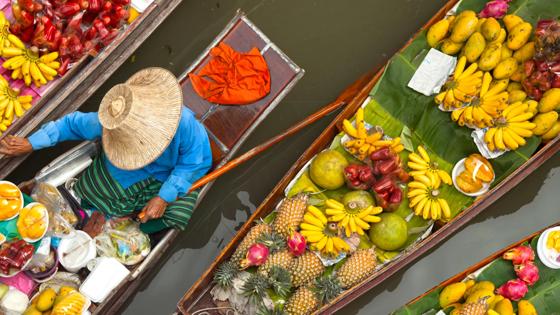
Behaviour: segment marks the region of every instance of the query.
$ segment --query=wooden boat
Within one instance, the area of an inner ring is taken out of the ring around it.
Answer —
[[[492,254],[481,261],[469,267],[463,271],[444,281],[406,304],[406,306],[414,305],[429,295],[441,290],[448,285],[454,283],[459,282],[478,271],[480,271],[496,260],[501,258],[505,252],[518,246],[529,243],[540,235],[546,230],[550,228],[560,226],[560,221],[528,236]],[[436,311],[427,309],[422,311],[422,313],[430,311]],[[399,309],[392,314],[400,314]]]
[[[25,115],[18,119],[1,135],[0,139],[9,134],[24,137],[28,135],[44,122],[49,121],[76,110],[113,74],[154,31],[181,2],[181,0],[164,0],[151,3],[146,9],[134,22],[129,25],[106,47],[97,53],[92,53],[83,57],[63,76],[59,78],[53,85]],[[6,158],[0,155],[0,178],[5,178],[27,157],[13,158]]]
[[[259,30],[242,12],[238,12],[222,33],[217,37],[201,55],[180,77],[185,103],[196,113],[197,117],[206,127],[211,141],[214,169],[230,161],[242,144],[255,129],[279,103],[304,74],[304,70],[299,67]],[[271,93],[264,98],[252,104],[241,106],[219,106],[203,100],[194,92],[187,74],[202,67],[210,60],[209,50],[222,41],[239,51],[246,51],[253,47],[258,47],[267,61],[272,78]],[[93,304],[90,308],[91,314],[115,314],[137,290],[143,278],[149,274],[162,259],[166,251],[179,234],[179,230],[170,230],[161,235],[156,235],[152,241],[156,243],[147,257],[132,269],[128,277],[100,304]],[[46,166],[34,179],[37,182],[46,182],[56,186],[62,185],[69,179],[77,176],[89,165],[99,149],[96,143],[84,142]],[[214,182],[210,182],[201,188],[198,202],[202,200]]]
[[[230,257],[256,220],[264,218],[272,212],[278,203],[285,195],[285,190],[301,169],[317,154],[330,146],[333,140],[342,130],[341,126],[344,119],[350,119],[369,96],[370,92],[381,78],[388,64],[378,70],[362,89],[349,103],[345,108],[325,129],[294,164],[255,211],[238,233],[224,249],[203,274],[184,295],[177,305],[178,311],[184,314],[210,313],[216,306],[210,293],[213,286],[212,280],[214,272],[218,266]],[[477,199],[448,223],[436,226],[430,235],[406,249],[404,252],[359,284],[345,291],[335,299],[320,308],[317,312],[330,314],[340,310],[349,303],[410,264],[450,236],[527,177],[536,169],[560,150],[560,137],[557,137],[540,148],[532,156],[487,193]],[[399,52],[408,47],[422,32],[441,19],[461,1],[450,0],[411,38]]]

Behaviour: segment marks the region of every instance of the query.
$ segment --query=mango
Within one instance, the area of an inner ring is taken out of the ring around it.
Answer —
[[[505,79],[510,77],[517,71],[518,67],[518,63],[516,59],[512,57],[510,57],[498,63],[496,67],[495,67],[493,71],[493,75],[494,79],[499,79],[497,80]]]
[[[533,123],[535,123],[536,127],[532,130],[534,134],[539,136],[543,135],[551,129],[556,122],[559,116],[557,112],[555,111],[552,111],[548,112],[539,114],[533,119]]]
[[[490,43],[497,43],[502,44],[505,40],[507,36],[507,33],[504,28],[500,29],[500,32],[497,38],[493,41]]]
[[[543,113],[555,110],[560,106],[560,88],[552,88],[547,91],[544,94],[539,103],[539,112]]]
[[[22,315],[42,315],[42,312],[36,309],[37,308],[33,305],[30,305],[25,311]]]
[[[494,309],[497,304],[498,303],[503,300],[506,299],[501,295],[496,295],[493,300],[492,303],[489,304],[489,307],[490,309]]]
[[[468,62],[472,63],[476,62],[486,47],[486,43],[484,38],[482,34],[477,31],[470,36],[465,45],[463,49],[463,53],[466,57]]]
[[[521,82],[524,78],[524,67],[519,66],[516,72],[511,76],[510,75],[510,80],[517,82]]]
[[[508,35],[506,44],[509,49],[513,50],[517,50],[526,44],[532,32],[532,24],[524,22],[515,26],[512,30]]]
[[[461,49],[463,47],[463,43],[457,43],[448,38],[448,39],[443,40],[441,47],[441,51],[446,54],[449,55],[454,55],[458,53]]]
[[[488,281],[480,281],[470,288],[466,293],[467,296],[471,295],[474,292],[480,290],[488,290],[493,292],[495,290],[495,286],[492,282]]]
[[[493,309],[501,315],[514,315],[514,311],[513,306],[510,300],[508,299],[504,299],[495,304],[495,305]]]
[[[485,71],[489,71],[493,69],[497,66],[500,61],[501,55],[501,50],[502,44],[494,44],[490,43],[492,44],[487,45],[480,57],[478,63],[479,69]]]
[[[449,28],[449,20],[445,19],[443,19],[431,26],[428,31],[426,37],[427,37],[427,41],[431,48],[432,47],[436,47],[447,35]]]
[[[487,315],[500,315],[499,313],[491,309],[489,309],[486,314]]]
[[[451,40],[457,43],[464,42],[476,31],[478,20],[476,16],[469,15],[465,15],[465,16],[458,18],[452,30],[450,37]]]
[[[523,89],[522,85],[518,82],[510,82],[507,88],[507,91],[510,92],[518,90],[523,90]]]
[[[499,23],[495,18],[491,17],[487,19],[486,20],[481,27],[481,32],[485,39],[490,42],[496,40],[499,36],[501,28],[500,24]]]
[[[506,46],[502,45],[501,52],[501,56],[500,60],[502,61],[508,58],[512,57],[513,52]]]
[[[449,285],[444,288],[441,292],[439,296],[439,302],[441,307],[444,308],[452,304],[460,301],[464,295],[466,291],[466,284],[463,282],[458,282]]]
[[[509,104],[514,104],[512,103],[523,101],[526,99],[527,95],[523,90],[515,90],[510,92],[509,93],[509,101],[508,99]]]
[[[454,27],[457,22],[462,18],[465,17],[477,17],[477,13],[471,10],[465,10],[458,14],[455,19],[451,24],[452,27]]]
[[[488,297],[488,301],[490,304],[491,300],[490,299],[494,297],[494,295],[493,290],[483,289],[479,289],[475,291],[474,291],[469,295],[468,296],[466,300],[466,303],[475,303],[479,301],[481,299]]]
[[[51,288],[47,288],[39,295],[36,306],[36,309],[41,312],[46,311],[52,308],[53,307],[56,295],[56,291],[55,290]]]
[[[482,25],[486,22],[487,18],[479,18],[476,29],[476,32],[481,32],[482,28]]]
[[[470,279],[465,282],[466,286],[467,291],[468,290],[477,283],[476,282],[476,281],[472,279]]]
[[[518,315],[538,315],[538,314],[535,308],[531,302],[527,300],[522,300],[518,302]]]
[[[524,45],[513,54],[513,57],[520,63],[522,63],[530,59],[532,59],[535,54],[535,42],[530,41],[532,42],[529,42]]]
[[[64,296],[68,294],[76,291],[77,290],[73,287],[67,286],[61,286],[59,290],[59,294],[60,296]]]
[[[516,26],[519,24],[524,22],[524,20],[520,17],[516,15],[511,15],[507,14],[509,15],[504,16],[503,21],[508,32],[511,32],[515,26]]]
[[[555,122],[551,129],[550,129],[544,134],[543,134],[541,138],[545,141],[548,141],[556,137],[560,132],[560,122],[556,121],[558,122]]]

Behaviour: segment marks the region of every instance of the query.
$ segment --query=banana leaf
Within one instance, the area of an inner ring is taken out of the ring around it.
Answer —
[[[529,287],[529,290],[524,299],[529,300],[535,307],[539,314],[559,314],[560,306],[560,271],[546,267],[536,256],[535,264],[539,269],[540,278],[535,285]],[[511,261],[507,261],[500,258],[494,261],[478,275],[476,281],[490,281],[498,287],[508,281],[516,277]],[[439,294],[443,288],[439,288],[412,304],[404,307],[392,313],[395,315],[415,315],[434,314],[439,308]],[[530,242],[531,247],[536,251],[538,236]],[[513,303],[515,308],[517,303]]]

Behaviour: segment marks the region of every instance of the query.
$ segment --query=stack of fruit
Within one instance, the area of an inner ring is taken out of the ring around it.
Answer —
[[[47,210],[43,204],[37,203],[32,203],[22,209],[19,216],[17,223],[18,232],[24,239],[28,239],[31,241],[36,241],[40,239],[45,233],[47,229],[48,225],[48,214]]]
[[[455,182],[459,190],[464,193],[471,194],[477,193],[483,189],[484,184],[490,184],[493,180],[495,176],[492,166],[489,161],[479,154],[472,154],[464,160],[464,170],[456,177]]]
[[[55,315],[59,314],[70,315],[78,315],[83,313],[88,305],[89,304],[86,298],[73,287],[65,286],[61,286],[58,290],[48,287],[42,291],[32,299],[30,304],[22,315],[33,315],[50,314]]]
[[[77,60],[90,51],[107,45],[118,35],[120,27],[129,18],[128,7],[130,0],[92,0],[88,1],[82,0],[72,0],[68,1],[52,0],[41,1],[27,0],[12,1],[12,11],[16,21],[10,28],[13,33],[21,37],[24,42],[51,51],[59,51],[62,65],[59,73],[64,74],[69,64]]]
[[[351,154],[355,156],[360,160],[363,161],[375,151],[383,147],[390,147],[395,153],[399,153],[404,150],[404,146],[401,143],[399,137],[392,139],[383,139],[384,135],[382,131],[374,128],[368,131],[365,124],[364,115],[364,108],[359,108],[356,114],[355,123],[356,127],[348,120],[343,120],[343,128],[345,132],[351,139],[343,143],[344,148]]]
[[[0,185],[0,221],[6,220],[10,219],[14,217],[19,213],[22,208],[23,204],[22,196],[20,191],[17,186],[9,182],[2,182]]]
[[[450,311],[450,315],[476,314],[487,315],[515,315],[512,300],[495,292],[495,285],[489,281],[483,281],[477,282],[473,279],[450,284],[443,289],[439,296],[439,302],[442,309]],[[522,315],[536,315],[537,313],[531,302],[527,300],[522,300],[517,303],[517,314]]]
[[[12,70],[11,78],[15,80],[22,78],[26,86],[30,86],[32,81],[36,87],[40,87],[53,80],[58,74],[57,70],[60,66],[60,63],[55,60],[59,57],[57,52],[48,53],[40,56],[37,47],[32,47],[27,49],[21,41],[14,47],[10,47],[2,49],[2,57],[7,59],[2,65],[5,69]],[[14,35],[10,34],[15,39],[19,40]]]
[[[33,255],[34,251],[34,247],[23,240],[11,240],[13,241],[4,242],[0,247],[0,272],[5,276],[11,276],[20,271],[31,259]]]

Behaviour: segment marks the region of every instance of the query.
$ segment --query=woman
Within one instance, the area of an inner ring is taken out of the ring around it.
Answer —
[[[22,155],[69,140],[101,140],[103,151],[84,172],[74,187],[84,207],[98,210],[109,217],[123,217],[141,211],[145,214],[142,218],[141,230],[146,233],[152,233],[168,228],[184,229],[188,223],[197,200],[198,192],[188,193],[191,185],[208,171],[212,163],[212,157],[208,136],[204,127],[189,109],[183,106],[181,88],[173,74],[162,68],[149,68],[138,72],[125,83],[114,86],[103,98],[98,113],[86,113],[76,112],[44,125],[28,138],[8,137],[0,142],[0,153],[10,156]]]

